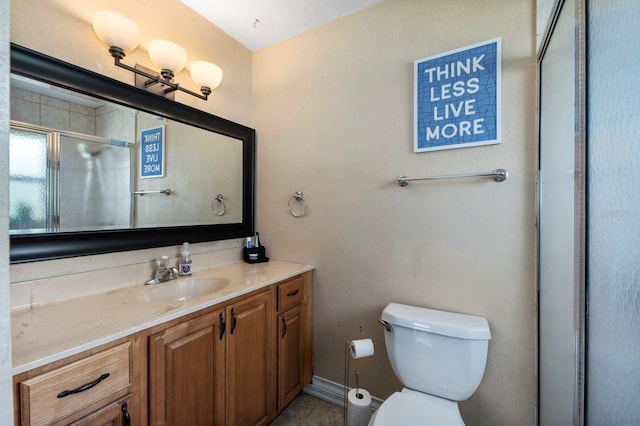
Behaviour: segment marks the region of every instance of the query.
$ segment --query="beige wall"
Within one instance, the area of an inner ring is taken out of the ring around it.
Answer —
[[[314,284],[314,374],[343,384],[344,341],[371,336],[376,342],[376,357],[352,363],[360,372],[361,384],[376,396],[386,397],[399,387],[386,358],[382,330],[376,321],[385,305],[393,301],[486,316],[493,331],[485,377],[476,394],[462,405],[463,416],[469,425],[533,425],[535,398],[535,230],[534,225],[535,111],[535,5],[533,1],[489,0],[481,1],[389,0],[254,54],[254,118],[258,136],[257,227],[271,257],[318,263]],[[503,142],[499,145],[416,154],[412,153],[413,60],[502,36],[502,128]],[[501,167],[508,169],[511,177],[504,183],[482,180],[423,182],[401,188],[393,181],[400,175],[418,176],[492,170]],[[302,191],[311,209],[307,217],[297,219],[288,214],[287,201],[295,191]]]

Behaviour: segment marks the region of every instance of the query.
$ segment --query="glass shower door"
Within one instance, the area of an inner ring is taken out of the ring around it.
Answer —
[[[10,133],[10,234],[17,234],[90,230],[119,229],[132,227],[132,195],[131,144],[85,135],[60,132],[34,126],[12,123]]]
[[[9,178],[10,192],[9,207],[10,233],[14,234],[46,231],[53,227],[51,212],[50,176],[48,166],[48,133],[30,131],[16,128],[10,128],[10,144],[9,148],[10,156]]]
[[[588,276],[587,285],[588,309],[587,338],[587,391],[586,420],[588,425],[640,425],[640,158],[640,91],[637,84],[640,71],[640,4],[637,0],[589,0],[588,5],[588,111],[589,115],[588,140]]]
[[[131,226],[131,153],[128,144],[116,142],[104,143],[76,136],[61,134],[60,139],[59,202],[60,216],[60,230],[67,231],[127,228]]]

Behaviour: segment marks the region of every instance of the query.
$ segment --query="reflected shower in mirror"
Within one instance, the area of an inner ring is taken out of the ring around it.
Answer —
[[[97,138],[86,135],[52,130],[36,126],[12,122],[10,132],[10,195],[9,200],[10,234],[39,233],[123,228],[130,228],[132,223],[131,184],[131,144],[124,142]]]

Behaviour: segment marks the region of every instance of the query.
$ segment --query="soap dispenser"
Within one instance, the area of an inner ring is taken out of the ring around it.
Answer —
[[[184,242],[182,247],[181,256],[182,256],[179,265],[179,274],[182,276],[188,276],[192,274],[192,263],[189,250],[189,242]]]

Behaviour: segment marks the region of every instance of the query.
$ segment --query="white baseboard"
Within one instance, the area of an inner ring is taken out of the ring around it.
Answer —
[[[306,386],[303,390],[303,392],[338,406],[345,407],[345,386],[341,384],[314,375],[312,379],[312,383]],[[381,404],[382,404],[383,400],[372,396],[372,402],[371,406],[372,412],[378,409]]]

